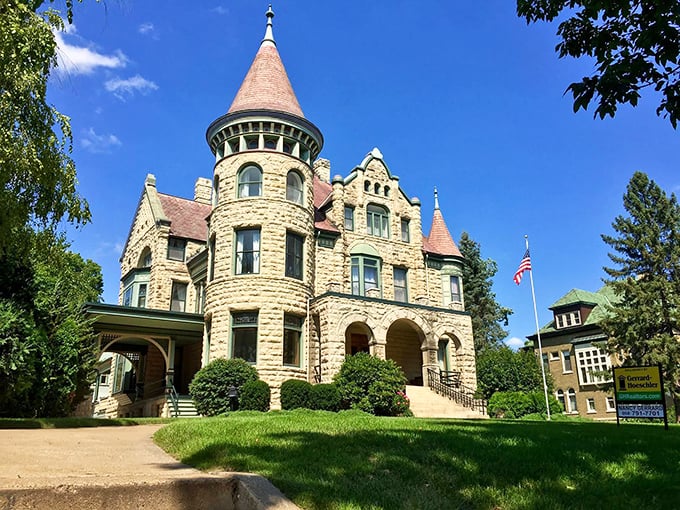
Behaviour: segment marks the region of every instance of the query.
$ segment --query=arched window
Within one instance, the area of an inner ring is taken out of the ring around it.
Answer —
[[[148,246],[143,249],[138,262],[138,268],[146,268],[151,267],[152,263],[152,254],[150,249]]]
[[[287,200],[294,202],[301,205],[303,204],[303,177],[297,172],[293,170],[289,171],[287,176],[286,191],[286,196]]]
[[[558,389],[556,393],[556,397],[560,404],[561,404],[563,411],[566,411],[566,404],[564,391],[562,389]]]
[[[379,194],[380,192],[380,184],[375,182],[374,189],[375,194]]]
[[[568,411],[571,413],[577,413],[578,411],[577,407],[576,394],[574,389],[570,388],[567,392],[569,406],[568,407]]]
[[[369,204],[367,207],[367,233],[374,236],[386,238],[389,238],[389,211],[385,208],[381,206],[373,204]]]
[[[385,197],[389,197],[390,193],[390,188],[389,186],[385,186],[384,189],[384,195]]]
[[[366,180],[364,183],[364,191],[368,192],[369,191],[371,186],[370,181]]]
[[[238,175],[238,198],[244,197],[261,196],[262,194],[262,170],[253,165],[249,165],[241,170]]]

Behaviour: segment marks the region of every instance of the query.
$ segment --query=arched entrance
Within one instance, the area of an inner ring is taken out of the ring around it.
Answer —
[[[391,359],[397,363],[402,369],[409,384],[423,386],[423,376],[422,372],[423,360],[422,344],[425,336],[418,326],[408,319],[399,319],[390,325],[387,333],[385,354],[387,359]]]
[[[365,323],[359,322],[354,322],[345,330],[345,353],[348,355],[353,355],[362,352],[370,353],[370,344],[374,338],[371,330]]]

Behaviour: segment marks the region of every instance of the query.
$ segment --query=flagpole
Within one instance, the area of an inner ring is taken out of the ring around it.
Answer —
[[[547,420],[550,421],[551,417],[549,404],[548,391],[545,369],[545,365],[543,361],[542,342],[541,344],[540,330],[538,318],[535,294],[533,278],[533,269],[529,269],[533,304],[538,345],[539,353],[539,360],[541,368],[543,384],[547,415]],[[527,252],[529,249],[528,235],[524,235]]]

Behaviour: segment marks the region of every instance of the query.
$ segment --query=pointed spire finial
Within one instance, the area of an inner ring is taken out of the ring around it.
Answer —
[[[273,21],[274,13],[272,9],[272,5],[269,3],[268,9],[266,13],[267,21],[266,29],[264,39],[263,37],[262,43],[269,42],[276,45],[273,34]]]
[[[438,196],[438,192],[436,186],[434,189],[434,208],[435,210],[439,210],[440,209],[439,205]]]

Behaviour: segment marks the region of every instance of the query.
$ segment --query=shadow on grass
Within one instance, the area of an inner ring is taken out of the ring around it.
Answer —
[[[297,430],[285,416],[265,418],[222,419],[220,439],[210,438],[203,446],[181,458],[182,462],[204,469],[223,469],[255,472],[263,475],[299,505],[307,509],[364,508],[406,509],[501,508],[541,509],[546,508],[674,508],[680,497],[680,469],[677,458],[680,445],[677,428],[667,432],[660,428],[641,425],[614,426],[610,424],[588,423],[474,422],[406,419],[356,418],[351,426],[341,420],[307,418],[306,424]],[[267,422],[262,430],[256,420]]]

